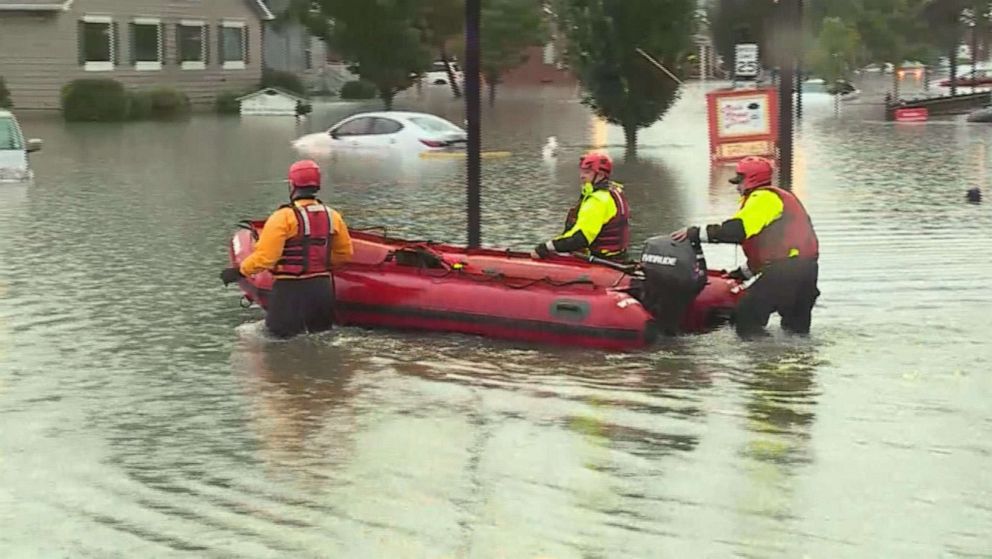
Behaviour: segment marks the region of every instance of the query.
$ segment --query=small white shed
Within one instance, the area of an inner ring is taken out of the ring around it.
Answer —
[[[241,115],[262,115],[295,116],[299,113],[298,107],[306,103],[306,100],[290,92],[274,87],[268,87],[238,98]]]

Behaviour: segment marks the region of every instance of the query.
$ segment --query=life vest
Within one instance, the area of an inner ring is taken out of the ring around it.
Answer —
[[[757,190],[769,190],[778,195],[783,204],[782,216],[742,243],[742,248],[748,261],[748,267],[753,273],[757,273],[767,264],[793,257],[811,260],[817,259],[819,254],[818,240],[810,218],[800,201],[790,192],[771,186],[763,186],[750,190],[742,199],[741,208],[745,205],[749,197]]]
[[[294,211],[298,223],[296,234],[285,242],[282,255],[273,272],[276,277],[292,277],[329,275],[331,266],[331,244],[333,229],[332,209],[319,202],[301,207],[291,204],[280,206]]]
[[[602,227],[597,237],[593,240],[588,249],[593,255],[608,258],[624,257],[629,244],[630,233],[629,228],[629,219],[630,211],[620,184],[608,181],[594,187],[594,190],[606,190],[612,198],[617,210],[616,214]],[[571,230],[576,224],[579,209],[589,195],[583,194],[576,205],[570,209],[566,218],[565,231]]]

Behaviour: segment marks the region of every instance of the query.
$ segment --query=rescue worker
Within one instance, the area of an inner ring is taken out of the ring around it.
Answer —
[[[306,332],[316,332],[331,329],[334,318],[334,293],[331,272],[332,265],[340,265],[349,261],[353,253],[352,243],[346,224],[338,212],[323,204],[316,196],[321,184],[320,168],[313,160],[302,160],[293,164],[288,171],[290,203],[280,207],[267,220],[252,253],[241,263],[240,268],[226,268],[219,275],[225,285],[266,270],[271,270],[275,278],[267,309],[265,321],[267,329],[276,337],[287,338]]]
[[[771,313],[776,312],[781,316],[781,325],[784,330],[805,335],[810,331],[811,311],[820,293],[817,288],[819,247],[817,237],[810,218],[800,201],[790,192],[772,186],[773,164],[766,158],[749,156],[739,161],[736,167],[736,176],[729,181],[736,186],[741,197],[739,212],[721,224],[711,224],[704,227],[687,227],[671,234],[674,240],[690,239],[693,243],[705,242],[741,244],[748,261],[728,276],[744,281],[757,275],[756,281],[747,288],[735,311],[735,325],[738,335],[745,337],[763,333]]]
[[[610,156],[604,153],[590,152],[580,158],[580,180],[582,188],[578,203],[568,213],[563,234],[536,247],[530,256],[543,259],[554,252],[565,253],[580,251],[602,258],[619,262],[625,260],[629,243],[629,207],[623,193],[622,185],[610,180],[613,164]]]

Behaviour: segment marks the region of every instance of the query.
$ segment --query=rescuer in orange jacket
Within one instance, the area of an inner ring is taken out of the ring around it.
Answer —
[[[276,279],[269,300],[265,322],[269,331],[276,337],[287,338],[306,332],[315,332],[331,329],[334,318],[334,294],[332,278],[332,265],[340,265],[349,261],[354,251],[346,223],[338,213],[315,197],[321,185],[320,167],[313,161],[304,159],[293,164],[289,170],[290,203],[280,207],[267,220],[253,252],[241,264],[240,268],[226,268],[219,274],[224,285],[269,269]]]

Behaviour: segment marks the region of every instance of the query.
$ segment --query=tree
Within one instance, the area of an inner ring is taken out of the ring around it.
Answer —
[[[715,0],[709,4],[707,17],[716,50],[723,59],[732,65],[735,55],[735,45],[739,43],[755,43],[759,45],[759,53],[769,52],[775,4],[772,0]],[[766,54],[761,54],[762,59],[768,60]]]
[[[851,25],[836,17],[828,17],[823,22],[813,50],[810,57],[811,69],[818,75],[832,88],[837,81],[847,79],[856,64],[859,44],[861,40],[857,30]]]
[[[642,49],[670,70],[678,71],[674,64],[691,48],[692,21],[697,0],[567,0],[565,18],[572,62],[585,91],[583,101],[605,120],[623,127],[626,141],[628,157],[636,157],[637,131],[659,121],[680,95],[680,84],[652,65],[636,49]]]
[[[396,94],[410,87],[429,66],[432,59],[429,47],[424,41],[422,10],[422,0],[370,0],[354,1],[318,0],[314,3],[319,9],[319,15],[310,17],[308,25],[315,34],[320,33],[334,49],[352,63],[351,70],[375,85],[386,108],[390,110]]]
[[[13,107],[13,104],[10,98],[10,92],[6,85],[3,77],[0,77],[0,109],[9,109]]]
[[[524,48],[542,43],[546,37],[542,6],[534,0],[482,0],[480,36],[481,70],[489,87],[489,99],[491,105],[495,103],[496,90],[502,76],[509,70],[526,61]]]
[[[449,41],[462,34],[464,29],[465,5],[463,0],[425,0],[421,14],[426,43],[436,49],[444,63],[449,83],[455,98],[459,98],[461,94],[457,80],[450,62],[451,58],[447,49]]]

